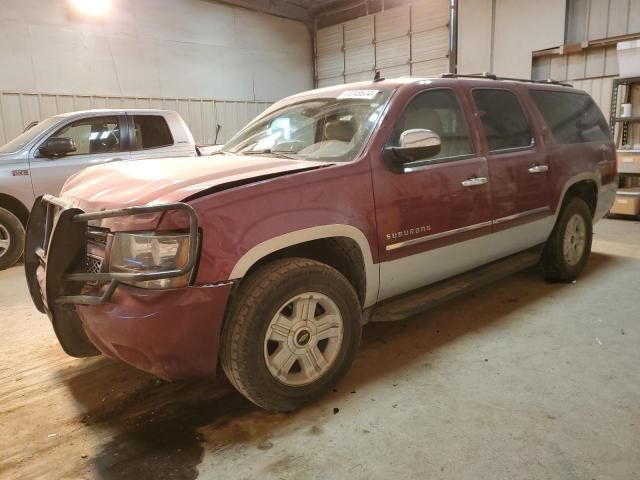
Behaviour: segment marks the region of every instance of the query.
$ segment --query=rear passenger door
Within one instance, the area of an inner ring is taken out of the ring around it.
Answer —
[[[548,168],[547,155],[541,137],[541,132],[535,127],[525,103],[514,90],[498,88],[472,88],[471,95],[475,106],[485,150],[491,181],[492,214],[495,232],[523,225],[546,217],[550,214],[548,188]],[[514,235],[505,239],[505,255],[535,245],[539,240],[524,232],[523,236]]]

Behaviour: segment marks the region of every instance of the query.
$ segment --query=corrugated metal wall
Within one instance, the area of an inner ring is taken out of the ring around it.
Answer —
[[[577,43],[587,40],[593,40],[640,32],[640,0],[568,0],[567,19],[566,43]]]
[[[616,45],[608,47],[587,49],[579,53],[568,55],[549,55],[541,57],[534,57],[532,68],[532,78],[538,80],[551,79],[568,82],[575,86],[590,93],[608,119],[609,117],[613,79],[618,76],[618,64],[616,54]]]
[[[449,36],[450,0],[422,0],[411,4],[389,9],[384,11],[318,30],[316,34],[316,85],[320,87],[362,80],[372,79],[375,71],[379,70],[384,77],[437,75],[449,71]]]
[[[0,146],[20,134],[28,123],[60,113],[80,110],[106,108],[155,108],[175,110],[182,115],[198,143],[209,144],[214,142],[217,124],[222,126],[218,139],[218,143],[226,141],[243,126],[269,106],[270,102],[238,101],[221,101],[209,99],[191,99],[95,96],[0,92]]]

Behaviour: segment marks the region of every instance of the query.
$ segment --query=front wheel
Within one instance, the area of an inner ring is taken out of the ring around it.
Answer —
[[[357,295],[348,280],[336,270],[324,264],[306,259],[292,258],[275,261],[259,269],[245,281],[233,302],[222,335],[221,362],[226,375],[239,392],[260,407],[273,411],[291,411],[310,403],[334,387],[347,371],[359,347],[361,332],[361,310]]]
[[[6,269],[16,264],[23,254],[25,238],[25,231],[23,226],[19,219],[8,210],[0,208],[0,270]]]
[[[547,279],[559,281],[573,281],[582,271],[586,265],[591,250],[592,238],[592,219],[591,212],[585,201],[577,197],[573,197],[564,206],[544,249],[542,257],[542,266]]]

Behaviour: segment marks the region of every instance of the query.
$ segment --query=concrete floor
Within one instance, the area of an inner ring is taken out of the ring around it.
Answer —
[[[32,307],[20,267],[0,272],[0,323],[3,333],[0,348],[0,478],[89,478],[342,479],[494,479],[628,480],[640,478],[640,223],[606,219],[597,226],[592,257],[587,270],[576,284],[545,284],[535,271],[526,271],[406,322],[367,325],[358,361],[336,391],[314,405],[294,414],[271,414],[258,409],[238,395],[223,381],[165,383],[109,359],[71,359],[60,350],[47,319]]]

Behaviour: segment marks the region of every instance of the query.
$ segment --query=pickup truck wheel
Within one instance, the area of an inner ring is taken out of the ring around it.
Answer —
[[[23,226],[19,219],[8,210],[0,208],[0,270],[8,268],[14,265],[21,258],[24,249],[25,235],[25,231]]]
[[[577,197],[570,199],[561,211],[555,226],[548,240],[542,256],[542,264],[546,279],[559,281],[573,281],[583,270],[590,254],[592,241],[592,219],[590,210],[585,201]]]
[[[222,334],[221,359],[223,370],[236,389],[255,404],[267,410],[283,412],[297,409],[315,400],[336,385],[351,365],[359,346],[361,334],[361,307],[355,290],[343,275],[327,265],[307,259],[293,258],[278,260],[259,269],[245,281],[233,302]]]

